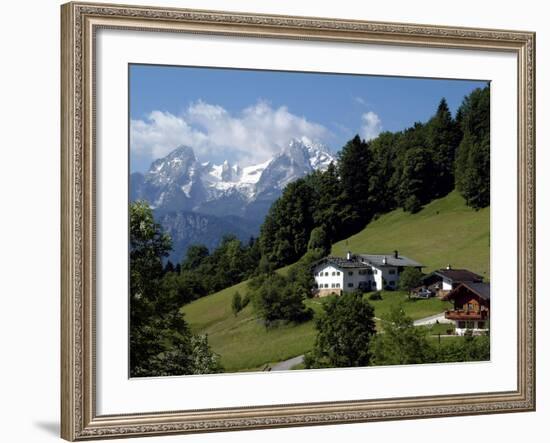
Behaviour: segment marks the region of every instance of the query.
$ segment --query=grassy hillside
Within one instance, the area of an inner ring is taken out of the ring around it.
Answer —
[[[211,348],[222,357],[222,363],[227,371],[233,371],[259,369],[267,363],[281,361],[301,354],[312,347],[316,334],[312,321],[296,326],[289,325],[276,328],[268,329],[257,319],[250,304],[236,316],[232,313],[231,304],[232,296],[238,290],[242,295],[246,294],[247,281],[236,285],[188,304],[184,306],[183,311],[193,331],[208,335]],[[319,300],[308,300],[308,304],[317,312],[322,308]],[[288,268],[283,268],[278,271],[285,274]]]
[[[343,256],[348,249],[358,253],[389,253],[395,249],[408,256],[426,265],[425,272],[451,263],[455,268],[464,267],[488,277],[489,269],[489,207],[477,212],[465,206],[463,199],[455,192],[446,197],[431,203],[418,213],[413,215],[397,210],[382,216],[356,235],[334,245],[333,254]],[[243,282],[184,306],[183,311],[193,331],[207,334],[213,350],[222,356],[222,363],[227,371],[249,370],[260,369],[268,363],[285,360],[308,351],[314,343],[316,332],[312,321],[296,326],[291,325],[267,330],[256,318],[250,305],[234,317],[231,308],[231,298],[237,290],[244,296],[247,282]],[[373,302],[377,318],[389,311],[390,306],[401,301],[409,315],[415,319],[443,311],[447,305],[439,299],[408,301],[405,294],[398,292],[385,292],[383,301]],[[311,299],[306,303],[317,312],[321,311],[324,299]],[[278,272],[287,273],[288,267]]]
[[[450,264],[455,268],[466,268],[483,276],[489,281],[489,227],[490,207],[476,211],[466,206],[462,197],[456,192],[452,192],[448,196],[432,202],[417,214],[409,214],[399,209],[384,215],[372,222],[361,232],[333,245],[332,254],[342,256],[349,250],[358,253],[390,253],[394,250],[425,265],[424,273]]]

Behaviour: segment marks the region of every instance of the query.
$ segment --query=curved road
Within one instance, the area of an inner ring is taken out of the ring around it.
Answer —
[[[299,364],[303,363],[304,359],[304,355],[299,355],[299,356],[280,362],[273,365],[270,370],[273,371],[278,371],[291,370],[292,367]]]
[[[290,359],[277,363],[270,367],[269,371],[282,371],[291,370],[295,366],[304,362],[304,355],[300,355]],[[446,320],[443,312],[414,321],[414,326],[419,326],[435,324],[436,322],[443,323],[452,323],[452,321]]]
[[[440,313],[423,318],[414,321],[414,326],[422,326],[431,325],[437,323],[453,323],[453,321],[445,318],[445,313],[443,312],[441,313]]]

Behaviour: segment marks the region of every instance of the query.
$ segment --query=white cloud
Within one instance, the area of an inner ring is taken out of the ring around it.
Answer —
[[[361,129],[361,134],[364,139],[368,141],[377,137],[380,133],[382,129],[382,124],[381,120],[377,114],[371,111],[362,114],[361,118],[362,122]]]
[[[355,102],[363,106],[367,106],[367,101],[363,98],[359,96],[355,96],[354,98]]]
[[[132,155],[143,160],[153,160],[167,154],[181,144],[193,147],[199,158],[205,159],[221,157],[239,161],[245,164],[264,160],[276,153],[294,137],[305,137],[317,141],[326,141],[331,133],[323,126],[291,113],[285,105],[274,109],[269,103],[261,101],[235,114],[229,112],[221,106],[199,101],[190,104],[184,113],[178,116],[163,111],[153,111],[142,120],[131,120],[131,147]]]

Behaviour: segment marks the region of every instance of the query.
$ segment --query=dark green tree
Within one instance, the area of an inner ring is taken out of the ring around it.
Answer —
[[[318,334],[312,352],[306,355],[305,362],[307,368],[368,366],[372,360],[371,343],[376,333],[374,318],[374,310],[368,301],[363,298],[362,293],[358,291],[329,299],[323,305],[323,311],[317,319],[315,324]]]
[[[469,132],[474,137],[476,142],[490,136],[490,88],[488,84],[485,88],[477,88],[464,98],[457,112],[457,120],[463,133]]]
[[[322,227],[316,227],[311,231],[309,240],[308,245],[308,251],[318,250],[319,254],[322,256],[327,255],[330,251],[331,245],[330,240],[327,235],[325,229]]]
[[[397,151],[402,133],[382,132],[376,139],[372,140],[370,146],[373,157],[373,167],[369,179],[369,204],[374,214],[382,214],[390,211],[396,208],[398,204],[396,197],[398,190],[399,181],[396,176]]]
[[[314,226],[312,211],[313,205],[313,192],[304,179],[299,179],[289,184],[284,190],[283,194],[271,207],[261,228],[260,239],[261,254],[266,256],[269,262],[279,266],[292,263],[298,259],[306,252],[311,230]]]
[[[338,175],[338,170],[332,162],[328,167],[326,171],[315,171],[306,178],[306,182],[311,188],[313,192],[313,202],[312,200],[314,225],[323,229],[327,237],[327,242],[330,243],[345,237],[348,226],[353,226],[357,221],[357,215],[353,206],[345,200],[343,192],[342,184]]]
[[[456,340],[438,348],[438,362],[455,362],[478,361],[486,361],[490,360],[490,339],[489,334],[485,334],[478,336],[474,336],[470,333],[467,333],[463,340]]]
[[[405,154],[403,158],[401,180],[399,192],[401,203],[404,209],[412,213],[418,212],[423,204],[428,203],[431,199],[431,190],[434,171],[434,167],[430,153],[424,148],[416,147],[408,150]]]
[[[457,116],[463,133],[463,137],[458,149],[455,164],[455,181],[457,189],[465,199],[467,204],[477,210],[490,205],[490,90],[488,86],[482,89],[477,89],[465,98],[458,111]]]
[[[427,148],[431,151],[434,168],[434,175],[432,179],[433,188],[431,194],[435,198],[443,196],[449,193],[454,188],[454,162],[457,148],[460,142],[461,136],[461,131],[459,126],[453,119],[448,107],[446,100],[443,98],[440,102],[436,114],[431,118],[426,127]]]
[[[192,270],[196,268],[202,264],[209,255],[209,251],[207,246],[198,244],[200,245],[191,245],[187,250],[186,256],[181,265],[182,270]]]
[[[247,279],[255,273],[261,258],[258,241],[251,238],[246,246],[233,235],[225,235],[218,246],[210,254],[203,245],[195,245],[190,247],[186,258],[183,263],[180,281],[193,287],[196,298],[212,293]]]
[[[382,323],[383,333],[378,334],[373,343],[373,363],[376,365],[396,365],[426,363],[436,361],[437,357],[435,348],[432,347],[426,336],[425,330],[414,326],[413,320],[407,316],[401,306],[393,306],[388,315],[382,317]]]
[[[468,132],[466,132],[459,147],[456,164],[456,186],[458,190],[465,199],[468,206],[478,209],[488,206],[490,203],[490,146],[488,136],[478,143],[475,142],[475,138]]]
[[[342,185],[343,192],[346,199],[355,209],[358,216],[357,221],[358,225],[353,228],[362,228],[372,215],[372,211],[369,205],[369,179],[373,167],[372,154],[369,148],[369,144],[357,135],[345,145],[340,152],[338,158],[338,170]]]
[[[305,295],[302,291],[296,290],[296,285],[286,277],[276,273],[262,274],[252,279],[249,284],[249,288],[256,312],[264,321],[267,328],[275,325],[279,322],[292,322],[299,323],[308,320],[312,317],[313,312],[304,305]]]
[[[145,202],[135,202],[130,205],[130,355],[130,372],[132,377],[176,375],[197,373],[199,369],[194,365],[193,346],[193,337],[180,311],[181,301],[179,294],[165,284],[162,261],[170,251],[170,239],[154,220],[152,210]],[[219,364],[210,369],[218,372]],[[170,273],[166,275],[176,276],[178,274]]]
[[[411,290],[421,285],[422,273],[418,268],[407,267],[400,273],[399,278],[399,289],[410,293]]]
[[[203,281],[197,273],[190,271],[185,271],[178,274],[175,272],[165,274],[163,281],[163,287],[165,291],[171,291],[173,297],[182,305],[207,295],[207,290],[204,285]]]

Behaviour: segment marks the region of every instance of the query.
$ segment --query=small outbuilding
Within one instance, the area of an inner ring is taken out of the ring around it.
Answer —
[[[463,283],[483,283],[483,277],[473,272],[466,269],[454,269],[448,264],[446,268],[436,270],[422,278],[422,285],[415,289],[413,292],[420,292],[425,289],[440,297],[446,296],[449,292]]]

